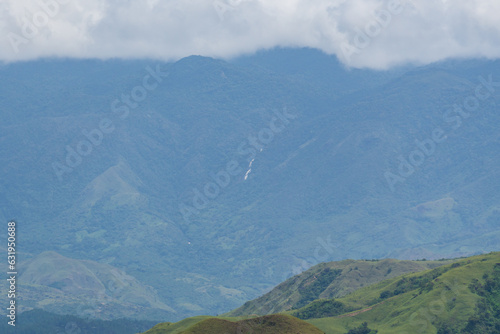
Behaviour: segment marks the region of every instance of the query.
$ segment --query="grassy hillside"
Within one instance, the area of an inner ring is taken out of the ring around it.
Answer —
[[[465,259],[434,269],[387,280],[359,290],[343,298],[332,300],[322,300],[316,301],[299,310],[291,311],[290,314],[306,319],[328,334],[343,334],[367,321],[369,327],[385,334],[398,333],[451,333],[500,333],[500,253],[492,253]]]
[[[306,322],[288,315],[270,315],[268,316],[258,317],[249,319],[232,321],[220,318],[216,318],[200,319],[200,317],[192,318],[178,324],[173,324],[167,323],[158,325],[143,334],[219,334],[223,333],[227,334],[246,333],[273,334],[289,333],[300,334],[323,334],[323,332],[314,326]]]
[[[500,252],[466,258],[443,261],[344,261],[319,265],[304,273],[288,280],[272,291],[275,295],[279,291],[288,296],[295,295],[298,286],[305,286],[298,283],[288,285],[288,292],[284,285],[290,281],[308,282],[307,278],[314,272],[315,282],[326,282],[325,277],[335,276],[331,284],[325,284],[331,291],[335,290],[334,284],[339,274],[332,275],[333,267],[343,265],[347,268],[356,265],[360,277],[365,277],[385,266],[399,270],[410,267],[412,263],[423,268],[433,268],[389,278],[359,289],[341,298],[333,299],[321,298],[309,303],[304,307],[273,315],[260,317],[253,315],[238,317],[230,317],[226,315],[219,317],[195,317],[186,319],[177,323],[162,323],[153,328],[146,334],[217,333],[232,333],[238,330],[252,329],[256,333],[295,333],[284,329],[276,332],[267,332],[270,321],[281,325],[274,328],[285,328],[287,322],[299,318],[315,326],[327,334],[367,333],[366,324],[369,329],[383,333],[408,334],[412,333],[465,334],[488,334],[499,333],[500,327]],[[276,321],[277,316],[294,316]],[[313,282],[306,286],[314,286]],[[228,314],[234,314],[236,310]]]
[[[175,334],[180,333],[186,330],[201,321],[212,318],[209,316],[198,316],[196,317],[192,317],[184,319],[178,322],[174,323],[167,322],[158,324],[146,332],[144,334]]]
[[[378,261],[356,260],[348,260],[324,263],[314,266],[308,270],[285,281],[266,294],[254,300],[247,302],[241,307],[226,314],[228,316],[241,316],[255,314],[262,315],[282,312],[302,307],[315,300],[321,298],[325,299],[342,297],[362,287],[368,286],[386,279],[397,277],[403,274],[431,269],[448,263],[451,261],[405,261],[390,259],[386,259]]]

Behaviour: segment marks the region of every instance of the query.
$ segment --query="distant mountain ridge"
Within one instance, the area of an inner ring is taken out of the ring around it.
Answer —
[[[161,302],[156,291],[152,287],[147,286],[120,270],[109,265],[86,260],[69,259],[55,252],[45,252],[19,265],[19,281],[23,285],[19,298],[21,312],[32,309],[41,309],[60,314],[75,314],[83,318],[102,319],[134,318],[139,314],[148,315],[146,319],[155,320],[175,314],[175,310]]]
[[[195,55],[170,64],[148,60],[118,61],[47,59],[1,66],[0,92],[0,220],[16,219],[25,231],[23,249],[28,259],[50,250],[72,259],[86,259],[115,266],[158,292],[159,301],[175,310],[169,321],[195,315],[223,313],[242,305],[296,273],[320,262],[354,258],[434,259],[464,256],[495,250],[500,242],[500,187],[499,103],[500,61],[483,60],[453,60],[421,67],[411,66],[384,71],[347,70],[336,59],[311,49],[276,49],[228,62]],[[402,158],[408,161],[418,147],[416,143],[427,139],[439,127],[447,138],[391,192],[384,174],[389,171],[398,175]],[[69,148],[85,152],[86,133],[107,124],[110,119],[114,128],[60,182],[53,168],[53,163],[65,164]],[[488,80],[492,75],[492,92],[467,119],[454,111],[454,106],[470,100],[482,78]],[[204,192],[206,186],[214,195],[186,222],[178,207],[192,204],[197,192]],[[234,160],[241,170],[220,192],[215,191],[213,175],[226,168]],[[271,120],[285,108],[295,116],[280,133],[268,133]],[[113,102],[136,93],[126,119],[113,108]],[[143,88],[144,80],[158,66],[165,75],[154,90]],[[253,161],[238,148],[257,136],[259,144]],[[330,237],[335,248],[325,254],[317,240]],[[148,93],[141,101],[141,88]],[[455,129],[458,116],[462,124]]]

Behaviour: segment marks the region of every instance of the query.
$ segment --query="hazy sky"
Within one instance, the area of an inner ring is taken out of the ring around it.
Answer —
[[[481,57],[496,58],[500,56],[500,0],[262,0],[26,0],[0,0],[0,60],[12,61],[51,56],[107,58],[115,57],[156,58],[175,60],[192,54],[226,58],[277,46],[318,48],[330,54],[335,54],[348,66],[382,68],[408,62],[426,63],[451,57]]]

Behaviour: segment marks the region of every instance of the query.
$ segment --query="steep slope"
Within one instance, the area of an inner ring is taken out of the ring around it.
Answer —
[[[31,257],[50,250],[72,258],[87,259],[114,266],[157,290],[160,301],[176,310],[170,321],[197,314],[216,314],[231,310],[260,295],[291,276],[321,262],[353,258],[431,259],[464,256],[496,249],[499,243],[500,193],[498,115],[500,62],[482,60],[446,62],[429,66],[400,69],[387,72],[349,71],[340,67],[337,60],[313,50],[271,50],[250,60],[229,62],[201,57],[189,57],[171,65],[149,61],[43,60],[0,67],[0,220],[17,219],[24,232],[23,251]],[[424,155],[425,160],[391,190],[384,175],[388,171],[399,174],[400,160]],[[458,114],[453,105],[471,101],[482,78],[488,82],[490,74],[493,84],[479,91],[492,93],[468,116]],[[437,128],[443,130],[446,139],[424,153],[413,153],[419,146],[415,143],[430,139]],[[79,149],[81,162],[75,155]]]
[[[407,273],[416,272],[434,268],[448,263],[452,260],[442,261],[404,261],[388,259],[371,261],[361,260],[346,260],[338,262],[321,263],[300,274],[293,277],[282,283],[266,294],[254,300],[247,302],[241,307],[226,314],[228,316],[242,316],[256,314],[272,314],[302,307],[316,299],[339,298],[366,286]]]
[[[290,313],[308,321],[329,334],[343,334],[350,328],[356,327],[366,321],[371,328],[383,333],[453,333],[492,333],[497,333],[500,326],[500,308],[498,304],[500,297],[500,252],[463,259],[435,269],[387,280],[359,290],[345,297],[334,300],[319,300],[311,303],[305,307]]]

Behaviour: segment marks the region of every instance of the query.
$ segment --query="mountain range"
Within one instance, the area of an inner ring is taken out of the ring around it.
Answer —
[[[311,49],[275,49],[226,61],[193,55],[170,64],[151,60],[83,60],[51,59],[0,65],[0,221],[17,220],[19,236],[20,290],[43,289],[58,294],[69,305],[73,293],[63,279],[72,268],[52,265],[46,281],[39,278],[42,268],[36,263],[70,263],[93,273],[92,280],[104,295],[102,309],[118,310],[95,314],[96,318],[115,319],[128,315],[132,307],[136,319],[153,319],[147,311],[152,307],[160,310],[163,321],[175,321],[195,315],[224,313],[266,293],[276,285],[318,263],[354,259],[438,259],[473,255],[498,250],[500,207],[499,142],[500,62],[483,59],[446,61],[425,66],[411,65],[384,71],[345,68],[336,58]],[[98,274],[117,270],[149,298],[146,306],[118,299]],[[54,312],[53,303],[33,305]],[[85,317],[89,312],[75,309],[73,314]],[[95,295],[88,295],[88,304],[96,301]],[[333,290],[327,297],[339,297]]]

